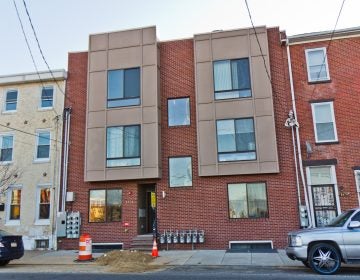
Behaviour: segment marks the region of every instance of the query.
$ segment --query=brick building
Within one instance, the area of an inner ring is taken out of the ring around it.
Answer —
[[[359,206],[360,160],[359,154],[360,146],[358,131],[360,126],[357,120],[360,103],[359,95],[360,89],[360,58],[359,54],[360,38],[360,28],[354,28],[332,32],[321,32],[298,35],[289,37],[289,44],[297,112],[300,125],[300,140],[307,188],[313,226],[322,226],[327,224],[329,220],[344,210]]]
[[[297,188],[291,129],[285,128],[284,123],[292,106],[291,100],[286,49],[281,43],[281,34],[277,28],[258,27],[254,29],[243,29],[199,34],[189,39],[160,42],[156,40],[156,27],[90,35],[89,51],[69,54],[66,107],[72,107],[66,184],[63,192],[74,193],[74,200],[66,203],[66,211],[80,211],[82,220],[81,232],[90,234],[94,243],[122,243],[125,248],[131,247],[138,235],[151,235],[155,219],[160,235],[165,231],[200,230],[205,231],[205,243],[195,244],[196,248],[222,249],[264,246],[285,247],[287,231],[299,227],[298,209],[300,194]],[[78,239],[59,238],[59,248],[73,248],[77,246]],[[191,248],[191,244],[170,244],[170,248]]]

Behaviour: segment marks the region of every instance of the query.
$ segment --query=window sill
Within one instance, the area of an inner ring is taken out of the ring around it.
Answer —
[[[49,163],[50,161],[50,159],[34,159],[33,162],[34,164]]]
[[[186,124],[184,125],[168,125],[169,128],[180,128],[189,127],[192,125],[190,124]]]
[[[216,99],[214,98],[215,103],[224,102],[232,102],[236,101],[249,100],[253,99],[253,96],[248,96],[250,97],[240,97],[232,98],[220,99]]]
[[[11,165],[13,164],[13,161],[2,161],[4,162],[0,162],[0,166]]]
[[[3,114],[9,115],[17,113],[17,110],[12,110],[14,111],[2,111],[2,115]]]
[[[169,188],[192,188],[193,186],[194,185],[186,186],[173,186],[169,185]]]
[[[38,111],[49,111],[54,109],[54,107],[38,107]]]
[[[315,84],[327,83],[331,83],[333,81],[330,79],[325,79],[327,80],[312,81],[308,81],[309,86],[310,85]]]
[[[50,225],[50,220],[48,219],[44,220],[36,220],[34,224],[35,225]]]
[[[20,224],[20,220],[9,220],[5,222],[5,226],[19,226]]]
[[[324,142],[316,142],[315,144],[316,146],[323,145],[329,145],[336,144],[340,144],[340,142],[338,141],[328,141]]]

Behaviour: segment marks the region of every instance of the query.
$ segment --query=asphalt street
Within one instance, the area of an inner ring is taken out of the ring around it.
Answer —
[[[93,280],[97,279],[106,280],[126,280],[178,280],[187,279],[198,280],[250,279],[268,279],[275,280],[290,279],[294,280],[323,279],[329,279],[329,276],[323,276],[316,274],[309,269],[297,267],[295,268],[257,267],[233,266],[225,267],[221,266],[217,267],[197,266],[183,266],[179,267],[171,267],[165,270],[156,272],[137,274],[123,274],[115,273],[111,274],[101,273],[100,274],[94,273],[29,273],[8,273],[0,271],[0,280],[23,280],[27,279],[62,280]],[[344,268],[336,275],[331,276],[331,279],[360,279],[360,268]]]

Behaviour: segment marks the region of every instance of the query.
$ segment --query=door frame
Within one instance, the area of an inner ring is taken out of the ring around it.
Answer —
[[[308,166],[307,165],[306,170],[307,188],[309,196],[310,207],[312,224],[315,228],[316,227],[315,216],[315,211],[314,206],[313,195],[311,177],[310,169],[312,168],[329,167],[330,169],[331,183],[329,184],[334,185],[335,200],[336,202],[337,214],[341,213],[340,198],[338,188],[335,166],[336,165],[317,165],[313,166]]]

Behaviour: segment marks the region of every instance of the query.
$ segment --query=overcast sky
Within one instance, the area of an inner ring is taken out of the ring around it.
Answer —
[[[168,40],[192,37],[194,34],[222,29],[224,30],[251,26],[244,0],[45,0],[26,0],[27,5],[45,57],[52,69],[67,68],[67,53],[71,51],[82,51],[88,48],[88,34],[112,31],[153,25],[157,25],[157,35],[159,40]],[[255,25],[278,26],[290,35],[319,31],[333,30],[343,0],[248,0],[253,20]],[[0,75],[29,72],[35,71],[17,16],[13,0],[0,0]],[[338,29],[360,26],[360,0],[346,0],[337,28]],[[23,4],[23,0],[15,0],[39,70],[47,70],[38,50]]]

